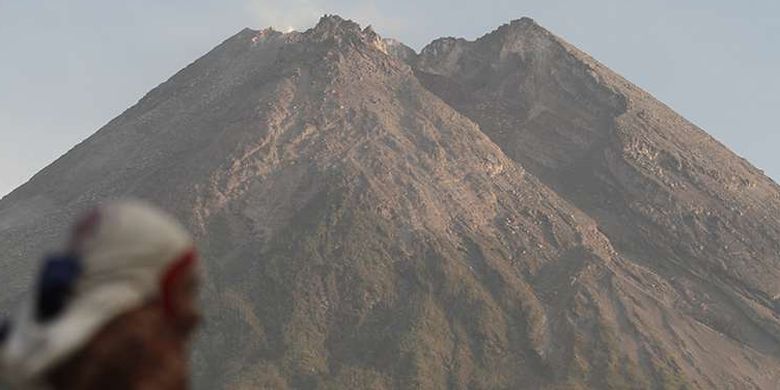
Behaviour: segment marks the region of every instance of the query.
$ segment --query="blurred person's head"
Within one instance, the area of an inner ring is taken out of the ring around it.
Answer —
[[[144,203],[133,201],[120,201],[96,208],[74,224],[71,237],[64,251],[46,258],[29,299],[0,335],[0,374],[9,384],[24,388],[82,389],[89,388],[184,388],[187,383],[187,341],[199,318],[196,296],[198,281],[195,249],[191,237],[173,218]]]

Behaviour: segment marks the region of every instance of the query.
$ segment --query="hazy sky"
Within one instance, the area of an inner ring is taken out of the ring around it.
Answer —
[[[381,35],[400,39],[417,50],[439,36],[478,37],[513,19],[529,16],[641,86],[773,176],[780,179],[780,127],[777,120],[780,107],[780,0],[727,1],[723,0],[595,0],[585,1],[525,0],[490,1],[398,0],[391,1],[301,0],[137,0],[125,2],[98,0],[0,0],[0,196],[6,194],[134,103],[142,95],[243,27],[260,28],[272,26],[280,30],[309,28],[323,13],[336,13],[374,27]]]

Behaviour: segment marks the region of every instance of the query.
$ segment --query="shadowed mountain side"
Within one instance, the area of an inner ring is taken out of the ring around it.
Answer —
[[[513,159],[519,162],[562,196],[591,216],[623,255],[661,275],[680,296],[677,306],[702,324],[770,356],[776,363],[780,353],[780,296],[779,225],[780,193],[776,184],[742,159],[646,93],[526,18],[504,26],[474,42],[452,39],[439,39],[423,49],[415,68],[424,85],[475,122]],[[701,362],[685,367],[691,376],[701,375]]]

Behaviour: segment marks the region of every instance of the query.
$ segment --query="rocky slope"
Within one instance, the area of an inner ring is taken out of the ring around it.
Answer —
[[[474,42],[446,39],[438,40],[424,49],[415,69],[427,87],[477,123],[509,156],[598,222],[600,228],[623,255],[665,279],[674,293],[677,308],[693,317],[698,324],[777,358],[780,349],[778,319],[780,304],[780,261],[777,255],[780,236],[778,186],[760,172],[680,116],[616,74],[526,18],[504,26]],[[698,361],[686,368],[690,378],[708,364]],[[635,326],[639,318],[629,318],[628,325]],[[717,387],[722,382],[708,381],[707,386]],[[691,340],[680,346],[688,351]]]
[[[131,195],[149,199],[176,213],[198,237],[207,272],[204,297],[208,320],[195,354],[196,384],[203,388],[773,388],[780,380],[780,331],[777,186],[742,160],[646,94],[527,19],[510,23],[474,42],[452,39],[436,40],[420,53],[331,15],[306,32],[241,31],[155,89],[135,105],[0,202],[1,307],[9,307],[25,289],[39,253],[58,239],[71,216],[97,201]]]

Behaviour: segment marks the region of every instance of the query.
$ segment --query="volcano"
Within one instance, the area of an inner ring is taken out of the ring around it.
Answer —
[[[9,308],[25,294],[43,251],[64,237],[69,221],[88,207],[111,198],[146,198],[175,214],[196,235],[205,270],[203,297],[207,320],[193,357],[196,388],[626,389],[737,388],[777,389],[780,376],[780,188],[768,177],[654,98],[526,17],[505,25],[474,41],[442,37],[418,52],[339,16],[326,16],[305,33],[244,29],[184,69],[0,201],[0,307]]]

